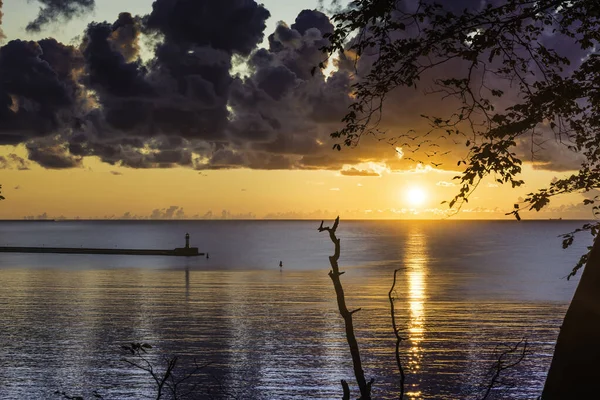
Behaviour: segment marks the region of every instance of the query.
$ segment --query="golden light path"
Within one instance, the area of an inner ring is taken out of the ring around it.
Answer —
[[[423,350],[420,343],[424,340],[425,326],[425,312],[427,281],[427,246],[425,234],[419,229],[415,227],[415,231],[411,232],[407,241],[404,262],[408,284],[409,321],[408,328],[408,337],[410,348],[408,354],[408,371],[415,372],[421,368],[421,363],[423,355]],[[421,391],[412,391],[408,385],[406,394],[408,399],[416,400],[421,398]]]

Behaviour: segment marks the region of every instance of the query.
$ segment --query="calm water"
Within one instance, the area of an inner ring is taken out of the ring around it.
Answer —
[[[184,370],[194,361],[211,363],[197,378],[219,398],[224,390],[244,399],[328,399],[341,398],[340,379],[352,380],[352,368],[332,285],[327,274],[333,247],[326,233],[318,234],[316,221],[256,221],[148,222],[120,222],[0,223],[0,245],[144,248],[180,248],[185,233],[190,232],[192,244],[209,253],[211,259],[125,256],[0,254],[0,399],[57,399],[56,389],[88,397],[95,389],[107,399],[152,398],[152,384],[147,376],[122,362],[121,343],[147,342],[155,346],[148,356],[160,366],[163,356],[179,355]],[[342,221],[337,235],[342,238],[342,277],[350,308],[363,308],[354,318],[367,376],[375,378],[374,399],[395,399],[397,376],[387,295],[395,268],[402,268],[397,287],[397,320],[407,338],[402,347],[410,399],[439,399],[476,398],[486,383],[486,373],[503,346],[527,337],[532,353],[516,368],[507,374],[495,398],[535,398],[541,391],[560,323],[578,281],[562,279],[590,241],[581,239],[570,250],[561,250],[559,235],[581,225],[577,221],[471,222],[448,221],[414,222],[398,221],[370,222]],[[283,272],[277,265],[283,259]],[[195,398],[209,398],[198,393]]]

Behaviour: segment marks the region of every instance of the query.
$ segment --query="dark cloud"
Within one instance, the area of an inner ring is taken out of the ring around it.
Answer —
[[[378,177],[381,175],[377,172],[368,170],[363,170],[352,167],[352,168],[340,170],[340,174],[344,176],[353,176],[372,177]]]
[[[13,144],[24,141],[28,138],[42,136],[57,132],[66,124],[73,123],[77,108],[76,93],[78,89],[73,76],[75,70],[81,63],[74,48],[60,44],[50,38],[39,42],[12,41],[0,48],[0,122],[0,144]]]
[[[116,21],[112,26],[112,33],[110,39],[112,46],[120,52],[127,62],[132,62],[138,59],[140,50],[139,39],[141,32],[141,21],[139,17],[134,17],[129,13],[121,13]]]
[[[111,174],[116,176],[120,176],[124,174],[118,171],[110,171]]]
[[[356,160],[350,157],[343,159],[333,158],[327,154],[318,154],[314,155],[306,155],[301,158],[300,164],[302,169],[317,170],[340,170],[344,165],[348,164],[352,164],[356,162]]]
[[[270,17],[270,13],[265,8],[254,1],[244,0],[156,0],[153,4],[153,11],[146,19],[146,28],[151,31],[163,34],[167,43],[186,44],[209,47],[231,53],[236,53],[248,56],[263,39],[263,32],[266,26],[266,20]]]
[[[295,47],[299,45],[301,41],[302,36],[303,35],[296,30],[288,28],[290,27],[284,22],[280,21],[277,25],[274,33],[268,36],[269,47],[270,51],[275,52],[281,51],[287,47]]]
[[[279,100],[287,93],[295,87],[297,79],[295,74],[286,67],[282,65],[274,66],[260,69],[255,76],[258,87],[267,93],[273,100]]]
[[[155,0],[150,16],[138,17],[122,12],[114,22],[91,23],[86,29],[81,45],[76,49],[49,39],[37,42],[11,42],[0,49],[0,144],[26,144],[30,159],[48,168],[80,167],[83,157],[95,156],[105,163],[133,168],[164,168],[183,166],[202,170],[232,168],[277,169],[321,169],[338,170],[362,162],[383,160],[396,165],[400,163],[393,148],[366,138],[357,149],[334,152],[329,134],[337,128],[352,101],[350,94],[354,79],[352,62],[343,55],[337,63],[338,70],[327,77],[321,69],[311,70],[326,59],[320,48],[328,43],[322,36],[334,30],[326,14],[304,9],[291,26],[281,22],[269,37],[269,49],[256,49],[263,38],[269,12],[253,0]],[[413,127],[418,116],[431,101],[407,92],[391,96],[389,108],[395,111],[383,122],[389,127]],[[145,63],[139,59],[141,35],[152,39],[154,53]],[[232,66],[241,60],[247,63],[248,75],[239,77],[232,73]]]
[[[87,28],[82,51],[86,61],[86,83],[101,94],[100,99],[104,98],[104,95],[124,98],[147,97],[155,95],[153,89],[144,79],[146,71],[139,62],[128,62],[124,55],[112,45],[112,36],[119,29],[117,24],[113,25],[106,23],[92,23]]]
[[[539,131],[538,136],[534,138],[535,143],[532,148],[531,138],[524,138],[517,143],[516,153],[521,159],[532,162],[533,169],[557,171],[561,172],[579,170],[582,164],[586,160],[585,156],[568,148],[569,143],[564,143],[556,141],[553,133],[548,129],[543,131]]]
[[[42,166],[49,169],[65,169],[83,166],[82,165],[82,158],[74,155],[70,153],[68,146],[64,143],[59,142],[54,139],[41,139],[28,142],[26,146],[28,153],[29,160],[36,162]]]
[[[95,0],[37,0],[41,5],[38,15],[35,20],[29,23],[26,29],[30,32],[38,32],[47,25],[48,25],[58,20],[69,20],[73,18],[84,14],[93,10],[95,6]]]
[[[160,135],[172,135],[193,139],[216,140],[226,141],[223,133],[228,121],[227,98],[230,84],[232,80],[229,71],[231,67],[231,55],[218,49],[168,41],[157,45],[155,58],[146,69],[138,60],[129,62],[132,58],[122,49],[132,49],[131,43],[137,35],[116,35],[120,29],[133,23],[130,16],[121,14],[118,22],[111,25],[107,23],[93,24],[88,27],[83,51],[87,64],[86,82],[98,93],[98,98],[103,107],[103,114],[98,122],[105,137],[107,131],[115,135],[150,138]],[[116,38],[119,46],[114,45]]]
[[[326,63],[326,57],[320,49],[330,43],[322,37],[325,33],[329,33],[333,31],[333,26],[327,16],[318,11],[308,10],[304,10],[300,14],[291,28],[284,23],[279,23],[274,33],[269,38],[270,52],[274,55],[271,59],[282,65],[286,66],[289,70],[296,74],[299,79],[310,80],[312,76],[313,68],[317,66],[321,63]],[[251,61],[251,65],[254,64],[260,68],[261,64]],[[321,74],[320,69],[316,73]]]
[[[334,128],[323,123],[336,122],[341,119],[349,103],[350,82],[346,72],[340,71],[327,79],[319,69],[314,75],[310,71],[325,59],[320,49],[326,42],[320,29],[331,32],[332,26],[325,15],[316,11],[304,10],[296,22],[303,32],[290,27],[283,23],[279,23],[274,33],[269,36],[269,49],[260,49],[251,56],[248,63],[252,71],[252,75],[243,80],[237,80],[232,87],[230,102],[234,114],[229,132],[232,140],[252,141],[251,145],[246,147],[247,155],[244,159],[251,168],[305,168],[301,157],[328,153],[335,158],[330,145],[323,145],[329,142],[329,134]],[[337,160],[331,160],[336,166],[331,169],[339,169]],[[256,162],[261,156],[264,162]]]
[[[296,168],[297,166],[294,159],[290,157],[286,157],[285,155],[264,153],[256,153],[254,152],[250,154],[248,164],[247,162],[247,167],[254,169],[271,170],[284,170]]]
[[[2,29],[3,11],[2,13],[3,2],[4,1],[0,0],[0,41],[6,37]]]
[[[324,150],[330,128],[320,127],[314,105],[316,101],[322,114],[335,108],[326,106],[333,99],[345,105],[349,87],[347,79],[331,79],[329,85],[320,71],[313,77],[309,71],[324,58],[318,49],[324,43],[323,34],[333,28],[325,15],[315,11],[304,10],[292,27],[280,24],[270,41],[278,43],[276,51],[255,48],[263,38],[268,11],[253,1],[230,0],[226,1],[156,0],[151,15],[141,18],[122,12],[115,22],[92,23],[87,27],[80,49],[62,45],[52,39],[36,42],[12,42],[0,49],[0,144],[26,143],[30,159],[50,168],[64,168],[79,166],[83,157],[96,156],[106,163],[136,168],[159,168],[186,166],[201,169],[216,169],[245,167],[267,169],[303,168],[301,157]],[[144,64],[139,58],[140,34],[155,35],[154,57]],[[232,77],[233,56],[246,56],[252,72],[248,78]]]
[[[312,109],[311,118],[318,123],[336,123],[340,121],[340,117],[346,114],[352,101],[349,95],[351,91],[352,80],[349,74],[343,71],[339,71],[329,78],[324,84],[316,86],[309,95],[309,101],[312,105]]]
[[[242,166],[246,164],[246,159],[243,153],[232,149],[220,149],[213,154],[208,163],[205,167],[212,169],[223,169],[236,168]]]
[[[318,29],[323,35],[327,33],[330,34],[334,32],[334,27],[327,16],[321,12],[315,10],[311,10],[305,9],[300,12],[291,28],[297,31],[303,35],[310,29]]]
[[[0,144],[26,144],[30,160],[49,168],[79,167],[84,157],[95,156],[105,163],[133,168],[166,168],[181,166],[202,170],[232,168],[277,169],[318,169],[337,170],[346,175],[376,172],[362,170],[357,164],[370,161],[385,162],[391,169],[402,169],[415,160],[427,162],[431,156],[444,165],[456,166],[456,159],[465,155],[465,147],[439,135],[430,135],[441,147],[434,150],[418,147],[404,136],[413,128],[419,135],[429,130],[429,123],[419,115],[431,113],[431,103],[437,104],[435,114],[450,115],[458,104],[448,99],[441,101],[438,95],[425,96],[422,89],[404,88],[394,91],[387,96],[381,128],[388,131],[386,138],[398,138],[388,142],[365,136],[357,148],[332,151],[330,132],[337,130],[353,99],[350,95],[353,83],[372,68],[373,57],[366,53],[356,62],[350,53],[340,54],[333,73],[312,69],[326,59],[320,48],[329,43],[322,35],[333,32],[334,27],[328,17],[319,11],[303,10],[290,25],[280,21],[273,32],[264,32],[269,12],[254,0],[155,0],[150,14],[142,17],[121,12],[116,21],[93,23],[88,26],[79,47],[65,46],[50,38],[35,42],[13,41],[0,48]],[[94,8],[93,0],[39,0],[43,7],[30,29],[40,29],[51,21],[71,18]],[[535,168],[566,170],[578,165],[580,159],[549,143],[537,156]],[[465,66],[459,62],[450,62],[442,70],[423,75],[421,86],[425,88],[436,77],[453,76]],[[466,8],[477,9],[489,2],[459,0],[445,5],[451,12],[460,13]],[[574,60],[581,54],[549,33],[543,38]],[[145,62],[140,59],[140,39],[147,38],[153,52]],[[244,76],[235,75],[231,68],[242,64],[248,67]],[[266,33],[268,37],[268,48],[257,49]],[[415,7],[418,1],[401,1],[401,7]],[[506,104],[495,104],[499,110],[516,99],[507,96]],[[397,156],[396,147],[402,149],[403,160]],[[524,147],[519,153],[527,159]]]

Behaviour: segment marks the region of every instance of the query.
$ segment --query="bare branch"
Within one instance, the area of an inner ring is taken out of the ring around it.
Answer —
[[[392,324],[393,331],[396,338],[395,351],[395,356],[397,367],[399,371],[400,376],[399,387],[400,392],[399,395],[399,400],[403,400],[405,381],[405,373],[401,362],[399,349],[401,342],[403,339],[399,333],[399,329],[396,324],[395,307],[395,298],[393,295],[395,289],[397,278],[397,274],[399,269],[394,270],[393,281],[392,285],[388,294],[390,305],[390,309]]]
[[[358,345],[354,331],[352,314],[360,309],[350,312],[346,305],[345,296],[341,282],[339,278],[341,274],[339,270],[338,262],[340,255],[340,240],[336,236],[336,231],[339,225],[339,215],[335,221],[332,227],[324,227],[324,222],[322,221],[318,229],[319,232],[327,231],[335,247],[334,255],[329,257],[331,268],[329,275],[333,283],[336,294],[339,311],[344,320],[347,340],[350,350],[352,358],[355,377],[361,394],[360,400],[371,400],[371,386],[374,381],[372,378],[370,382],[366,382]],[[344,387],[345,380],[341,382],[344,390],[344,396],[346,396],[347,383]]]
[[[496,360],[490,369],[492,376],[485,392],[481,400],[486,400],[498,383],[501,374],[508,370],[513,368],[520,364],[529,352],[527,339],[523,339],[514,345],[501,352]]]

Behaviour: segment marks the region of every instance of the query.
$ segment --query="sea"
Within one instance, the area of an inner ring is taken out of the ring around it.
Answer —
[[[170,360],[178,359],[170,383],[189,377],[178,385],[181,399],[339,399],[342,395],[341,379],[347,380],[356,399],[358,393],[344,327],[329,272],[334,247],[327,232],[317,232],[321,221],[110,221],[0,222],[0,246],[21,246],[171,249],[184,246],[186,233],[190,233],[190,244],[209,256],[193,257],[0,253],[0,399],[60,399],[77,396],[87,399],[157,399],[156,384],[147,368],[160,378]],[[349,309],[354,310],[354,325],[367,380],[373,379],[373,399],[398,399],[399,387],[389,296],[396,269],[397,277],[393,292],[395,321],[400,331],[400,357],[406,376],[406,399],[480,399],[494,380],[489,399],[533,399],[541,394],[559,328],[579,278],[565,278],[591,241],[590,235],[579,237],[571,247],[563,251],[559,235],[579,227],[584,221],[355,221],[342,219],[336,234],[341,239],[340,276]],[[150,344],[140,358],[122,347],[133,343]],[[504,365],[515,364],[494,377],[501,354]]]

